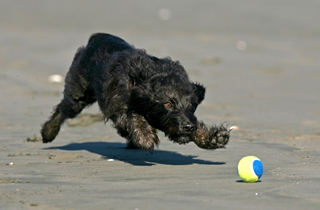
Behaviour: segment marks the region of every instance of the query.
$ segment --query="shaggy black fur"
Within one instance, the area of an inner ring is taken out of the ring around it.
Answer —
[[[106,121],[111,119],[119,134],[127,140],[129,148],[140,148],[146,150],[151,150],[160,143],[156,130],[162,130],[174,143],[185,144],[193,140],[200,148],[209,149],[222,148],[228,142],[230,130],[223,125],[218,127],[214,126],[207,128],[205,124],[197,119],[194,115],[195,110],[205,97],[205,89],[202,85],[190,81],[186,72],[178,61],[173,61],[169,58],[160,59],[150,55],[146,54],[145,50],[136,49],[120,38],[112,35],[99,33],[91,36],[86,47],[79,47],[65,80],[64,98],[56,107],[52,116],[43,126],[41,132],[44,143],[53,141],[65,120],[76,117],[83,109],[97,101]]]

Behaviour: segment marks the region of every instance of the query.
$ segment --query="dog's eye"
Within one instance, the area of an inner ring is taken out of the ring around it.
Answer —
[[[189,103],[188,108],[191,108],[193,104],[191,103]]]
[[[165,106],[168,108],[172,108],[172,103],[168,102],[164,104],[166,105]]]

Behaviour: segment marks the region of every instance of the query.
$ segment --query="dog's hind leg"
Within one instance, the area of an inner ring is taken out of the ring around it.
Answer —
[[[64,122],[67,119],[76,117],[86,106],[90,105],[96,101],[93,91],[90,87],[86,74],[86,70],[80,67],[79,62],[82,48],[80,48],[75,56],[75,57],[68,73],[65,80],[64,98],[62,100],[55,108],[54,112],[50,118],[42,127],[41,132],[43,143],[45,143],[53,141],[59,132],[61,126]]]
[[[61,126],[65,121],[65,120],[70,118],[74,118],[87,106],[93,103],[95,101],[93,100],[87,100],[80,99],[70,98],[69,96],[65,96],[61,102],[57,105],[52,116],[50,118],[43,126],[41,130],[41,132],[43,143],[47,143],[53,141],[59,132]]]
[[[60,127],[64,121],[65,120],[62,116],[62,115],[60,111],[59,104],[55,109],[54,113],[53,114],[47,122],[43,125],[41,130],[40,132],[42,136],[42,139],[43,143],[47,143],[53,141],[57,135],[60,129]]]

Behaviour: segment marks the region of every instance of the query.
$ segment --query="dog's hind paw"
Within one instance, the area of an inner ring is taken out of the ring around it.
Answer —
[[[225,146],[228,142],[230,137],[230,129],[222,123],[218,128],[217,126],[213,126],[209,128],[202,122],[198,122],[198,125],[197,132],[194,138],[194,141],[197,146],[204,149],[213,150],[211,149],[225,148]]]

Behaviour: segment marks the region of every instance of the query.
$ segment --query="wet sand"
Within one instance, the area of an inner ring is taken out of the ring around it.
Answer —
[[[258,2],[249,0],[240,2],[230,1],[217,2],[207,1],[165,1],[149,3],[142,1],[96,1],[89,3],[85,1],[0,1],[0,185],[0,209],[6,209],[229,209],[317,209],[320,204],[319,156],[320,144],[320,31],[319,14],[320,4],[315,1],[279,1]],[[160,133],[161,144],[154,154],[142,151],[125,149],[125,140],[118,136],[110,123],[103,125],[97,104],[85,110],[79,117],[64,124],[57,139],[52,144],[42,144],[39,133],[40,127],[48,118],[53,108],[62,99],[63,83],[50,83],[48,77],[55,74],[65,75],[78,47],[86,44],[90,35],[96,32],[105,32],[120,36],[138,48],[145,48],[148,53],[161,57],[169,56],[183,64],[192,80],[202,82],[207,88],[206,99],[196,112],[197,117],[209,124],[226,122],[238,126],[239,130],[233,131],[227,148],[214,151],[201,150],[192,143],[184,146],[173,144]],[[251,184],[241,182],[237,174],[237,162],[246,155],[257,155],[264,163],[264,174],[259,182]]]

